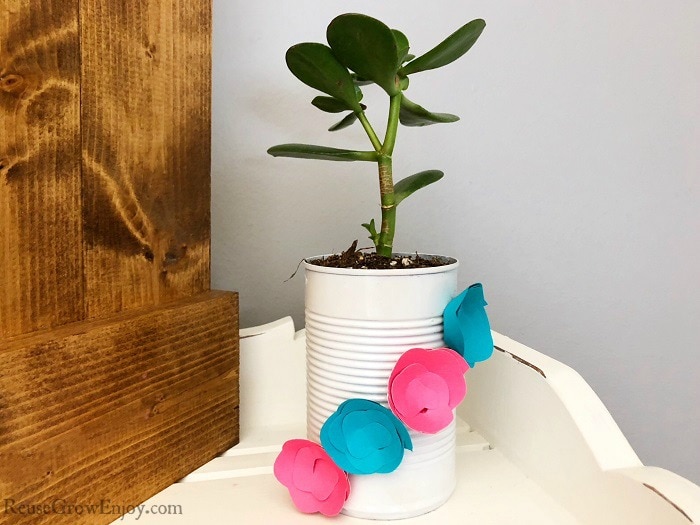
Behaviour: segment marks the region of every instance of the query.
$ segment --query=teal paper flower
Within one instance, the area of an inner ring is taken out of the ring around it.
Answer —
[[[487,314],[484,307],[488,304],[484,298],[483,287],[479,282],[469,287],[449,302],[443,313],[444,331],[444,339],[446,346],[460,353],[472,368],[476,362],[487,360],[492,354],[494,345]]]
[[[320,434],[321,443],[324,449],[341,469],[352,474],[389,473],[396,469],[402,461],[405,449],[412,450],[412,443],[406,427],[390,410],[375,402],[362,399],[351,399],[342,403],[323,425]]]

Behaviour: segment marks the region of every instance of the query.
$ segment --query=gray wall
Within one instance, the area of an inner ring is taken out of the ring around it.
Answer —
[[[331,163],[271,158],[264,152],[271,144],[307,141],[339,147],[369,147],[359,126],[333,134],[325,132],[335,119],[308,104],[316,92],[297,81],[285,67],[284,51],[300,41],[324,41],[326,23],[343,11],[357,11],[373,15],[406,32],[416,53],[427,50],[462,23],[478,16],[487,20],[487,30],[468,56],[444,69],[415,76],[408,94],[431,110],[457,113],[463,120],[453,124],[401,129],[394,162],[399,177],[432,167],[445,170],[446,179],[401,204],[396,246],[403,250],[449,254],[461,259],[461,284],[484,282],[493,328],[576,368],[603,400],[645,463],[664,466],[700,483],[700,372],[700,206],[700,4],[695,0],[641,0],[439,1],[400,0],[336,2],[326,0],[266,1],[214,0],[213,243],[213,286],[240,291],[242,326],[261,324],[289,314],[303,327],[303,275],[286,282],[302,257],[344,249],[354,239],[367,237],[359,224],[378,214],[376,176],[371,164]],[[370,118],[382,125],[385,103],[379,92],[366,90]]]

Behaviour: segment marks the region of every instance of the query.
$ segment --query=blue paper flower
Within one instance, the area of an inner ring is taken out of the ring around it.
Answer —
[[[375,402],[362,399],[351,399],[342,403],[323,425],[320,436],[322,446],[340,468],[351,474],[389,473],[396,469],[402,461],[405,449],[412,450],[412,443],[406,427],[390,410]]]
[[[492,354],[494,345],[488,318],[484,308],[487,304],[484,298],[483,288],[480,282],[472,285],[448,303],[443,313],[444,331],[444,340],[447,346],[461,354],[472,368],[476,362],[487,360]]]

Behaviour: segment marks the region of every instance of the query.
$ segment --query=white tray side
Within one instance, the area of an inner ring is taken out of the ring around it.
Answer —
[[[533,480],[539,484],[582,522],[598,525],[628,523],[657,525],[686,524],[691,520],[700,521],[696,506],[700,503],[700,488],[680,477],[687,484],[658,481],[657,476],[662,469],[652,469],[643,466],[609,413],[588,384],[572,369],[532,349],[494,332],[496,351],[490,360],[476,365],[468,374],[469,393],[459,412],[464,419]],[[654,484],[644,482],[647,476],[654,477]]]

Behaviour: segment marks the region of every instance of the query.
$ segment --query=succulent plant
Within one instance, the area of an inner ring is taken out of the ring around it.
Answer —
[[[320,43],[301,43],[293,46],[286,52],[286,63],[293,74],[305,84],[325,94],[314,98],[311,103],[322,111],[332,113],[347,112],[340,121],[331,127],[330,131],[340,130],[359,122],[369,138],[372,149],[364,151],[351,150],[304,144],[285,144],[272,147],[267,152],[273,156],[340,161],[363,161],[376,163],[378,167],[381,209],[381,224],[378,232],[374,219],[362,225],[367,229],[379,255],[387,257],[392,256],[397,206],[406,198],[418,190],[441,179],[444,174],[438,170],[426,170],[393,183],[392,159],[399,125],[420,126],[458,121],[460,117],[446,113],[434,113],[411,101],[404,94],[409,86],[409,80],[414,74],[442,67],[461,57],[473,46],[485,27],[485,22],[480,19],[473,20],[460,28],[435,47],[419,57],[409,54],[409,41],[402,32],[391,28],[375,18],[361,14],[348,13],[337,17],[329,24],[326,34],[328,45]],[[365,113],[366,106],[362,104],[362,87],[375,83],[389,96],[389,105],[386,130],[383,140],[379,138]]]

